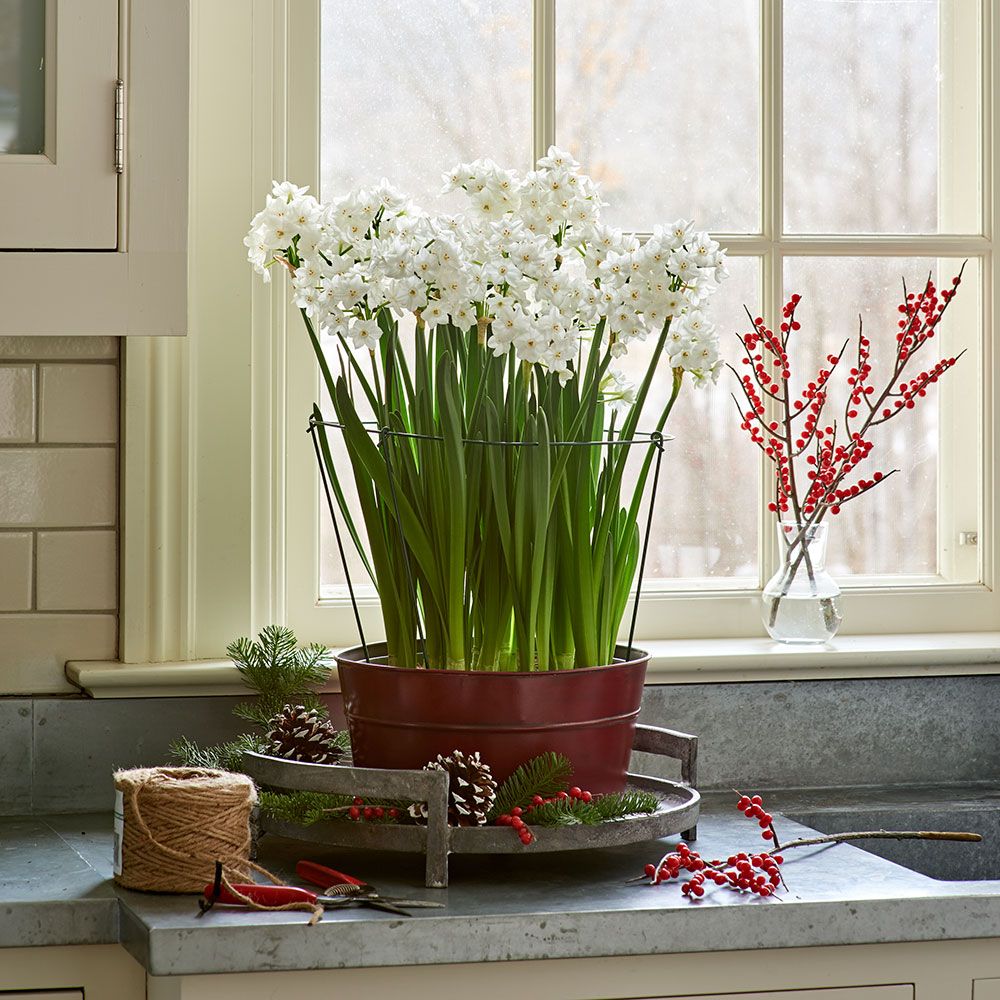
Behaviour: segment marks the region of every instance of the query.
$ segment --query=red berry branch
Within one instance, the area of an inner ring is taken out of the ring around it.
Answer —
[[[761,796],[740,795],[736,808],[749,818],[757,819],[761,832],[761,837],[773,845],[775,851],[739,852],[722,859],[707,860],[682,841],[675,850],[663,856],[658,863],[645,865],[643,875],[627,880],[632,883],[655,885],[681,880],[681,893],[694,902],[705,895],[707,882],[738,893],[756,895],[764,898],[774,895],[780,887],[787,888],[780,870],[785,860],[783,853],[798,847],[830,844],[859,839],[920,839],[950,841],[979,842],[983,838],[979,834],[964,832],[932,831],[855,831],[790,841],[782,847],[779,843],[771,814],[765,811]]]
[[[774,467],[774,497],[767,508],[779,516],[791,513],[797,527],[786,538],[786,561],[783,588],[769,610],[773,626],[779,604],[804,560],[811,582],[815,580],[807,543],[827,514],[838,515],[846,503],[858,498],[900,470],[878,471],[865,478],[858,468],[875,450],[870,431],[912,408],[961,356],[945,358],[911,375],[919,354],[932,338],[961,282],[964,265],[950,287],[939,291],[929,276],[921,294],[903,291],[893,365],[883,384],[874,385],[870,343],[860,318],[854,362],[846,377],[848,395],[841,421],[827,416],[829,383],[843,363],[850,342],[846,341],[838,353],[827,355],[825,364],[799,392],[793,391],[789,344],[801,325],[795,315],[802,296],[793,294],[783,308],[778,334],[769,329],[762,318],[749,316],[753,330],[739,337],[745,353],[743,375],[730,365],[739,382],[744,402],[732,395],[741,416],[741,426]]]

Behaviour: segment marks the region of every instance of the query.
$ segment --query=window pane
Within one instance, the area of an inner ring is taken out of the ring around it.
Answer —
[[[0,0],[0,154],[38,154],[44,152],[45,110],[45,0]]]
[[[604,214],[607,222],[645,232],[655,223],[685,217],[717,232],[756,232],[759,228],[759,29],[757,0],[619,0],[560,0],[556,12],[556,142],[576,156],[587,172],[602,182],[609,205]]]
[[[526,169],[531,157],[531,0],[396,0],[322,0],[321,191],[326,199],[360,184],[372,184],[385,177],[427,209],[440,208],[441,175],[459,161],[489,157],[506,166]]]
[[[845,504],[840,515],[830,517],[829,569],[836,578],[855,575],[896,576],[946,574],[947,567],[939,564],[939,544],[954,545],[960,530],[976,530],[975,514],[971,524],[954,524],[955,492],[960,503],[978,495],[978,395],[978,266],[970,261],[959,294],[946,313],[936,338],[929,342],[906,371],[912,375],[929,368],[942,355],[952,356],[969,346],[968,354],[910,410],[870,432],[875,446],[871,457],[858,467],[858,476],[870,479],[875,471],[901,470],[890,479],[862,497]],[[962,261],[901,258],[786,258],[784,270],[786,298],[795,291],[803,297],[796,314],[802,329],[795,333],[792,347],[793,395],[850,336],[855,350],[859,313],[871,344],[872,382],[878,393],[893,363],[904,277],[909,290],[919,294],[930,272],[937,287],[948,288]],[[847,364],[834,378],[825,414],[843,426]],[[972,420],[956,412],[963,398],[971,406]]]
[[[789,232],[872,233],[978,232],[978,3],[960,0],[784,0],[784,200],[786,228]]]
[[[689,589],[704,581],[719,587],[756,587],[758,580],[758,452],[744,437],[729,392],[730,372],[723,370],[718,385],[698,388],[686,383],[664,430],[675,438],[665,445],[645,577],[653,589]],[[760,266],[758,258],[729,258],[730,277],[711,301],[710,314],[719,331],[723,357],[732,363],[738,362],[739,343],[731,331],[742,327],[743,304],[760,300]],[[635,383],[644,376],[653,345],[651,340],[634,344],[620,366]],[[670,391],[670,372],[665,368],[658,392],[652,391],[645,412],[652,418],[661,411]]]

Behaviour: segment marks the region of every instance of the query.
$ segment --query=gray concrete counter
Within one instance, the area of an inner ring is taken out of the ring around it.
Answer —
[[[699,903],[689,903],[675,886],[648,887],[624,884],[646,861],[654,861],[675,841],[572,854],[451,860],[451,888],[431,891],[422,886],[422,858],[322,851],[294,842],[265,838],[260,862],[288,877],[299,857],[311,857],[373,881],[384,891],[441,900],[446,910],[419,912],[407,919],[365,908],[328,913],[318,926],[307,927],[303,913],[254,913],[219,906],[199,919],[195,897],[147,894],[116,889],[110,878],[110,816],[96,815],[0,820],[0,947],[121,942],[154,976],[714,951],[742,949],[1000,937],[1000,881],[946,882],[929,878],[846,845],[791,851],[783,869],[789,891],[774,899],[745,898],[713,887]],[[730,795],[722,803],[709,800],[699,826],[698,848],[707,857],[763,847],[753,824],[732,810]],[[785,839],[811,834],[808,829],[782,817],[778,829]]]

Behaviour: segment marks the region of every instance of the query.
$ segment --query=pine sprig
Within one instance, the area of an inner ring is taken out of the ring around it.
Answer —
[[[498,788],[494,804],[488,815],[488,820],[493,822],[498,816],[510,813],[514,807],[526,808],[536,794],[545,798],[553,796],[566,788],[573,773],[572,764],[565,756],[552,752],[547,752],[519,766]]]
[[[568,798],[554,800],[532,808],[530,812],[525,814],[524,818],[529,825],[551,827],[577,825],[595,825],[601,821],[594,816],[592,805],[577,799]]]
[[[619,793],[611,793],[594,797],[591,802],[573,798],[557,799],[532,808],[524,817],[531,826],[544,826],[595,825],[639,814],[649,814],[655,812],[659,805],[659,799],[651,793],[638,791],[628,791]]]
[[[280,792],[262,790],[258,793],[262,814],[270,818],[306,826],[325,820],[340,820],[349,821],[348,812],[355,800],[351,794],[323,793],[306,791]],[[403,800],[379,799],[365,799],[364,806],[381,807],[385,810],[397,809],[401,819],[408,818],[406,810],[410,803]],[[397,822],[386,815],[382,820],[366,819],[366,823],[381,822]]]
[[[618,793],[612,793],[596,796],[590,804],[593,810],[601,822],[620,819],[629,816],[655,813],[660,806],[660,799],[652,792],[629,790]]]
[[[245,752],[264,752],[264,740],[255,734],[242,734],[236,740],[216,746],[202,747],[193,741],[183,736],[172,742],[169,747],[169,752],[182,766],[220,769],[235,772],[242,772],[242,757]]]
[[[233,714],[266,730],[270,721],[286,704],[303,705],[308,709],[324,709],[311,688],[328,680],[331,669],[330,650],[315,643],[298,649],[294,631],[284,626],[270,625],[261,630],[256,641],[243,636],[227,646],[227,654],[233,661],[245,684],[259,695],[256,699],[236,706]]]
[[[346,817],[346,813],[353,803],[353,796],[345,794],[338,794],[301,791],[287,793],[262,790],[258,794],[262,814],[270,818],[307,826],[311,825],[321,820],[334,818],[339,815]]]

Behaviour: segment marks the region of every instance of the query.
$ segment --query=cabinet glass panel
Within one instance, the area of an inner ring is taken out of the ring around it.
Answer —
[[[45,146],[45,42],[46,0],[0,0],[0,154],[41,154]]]

